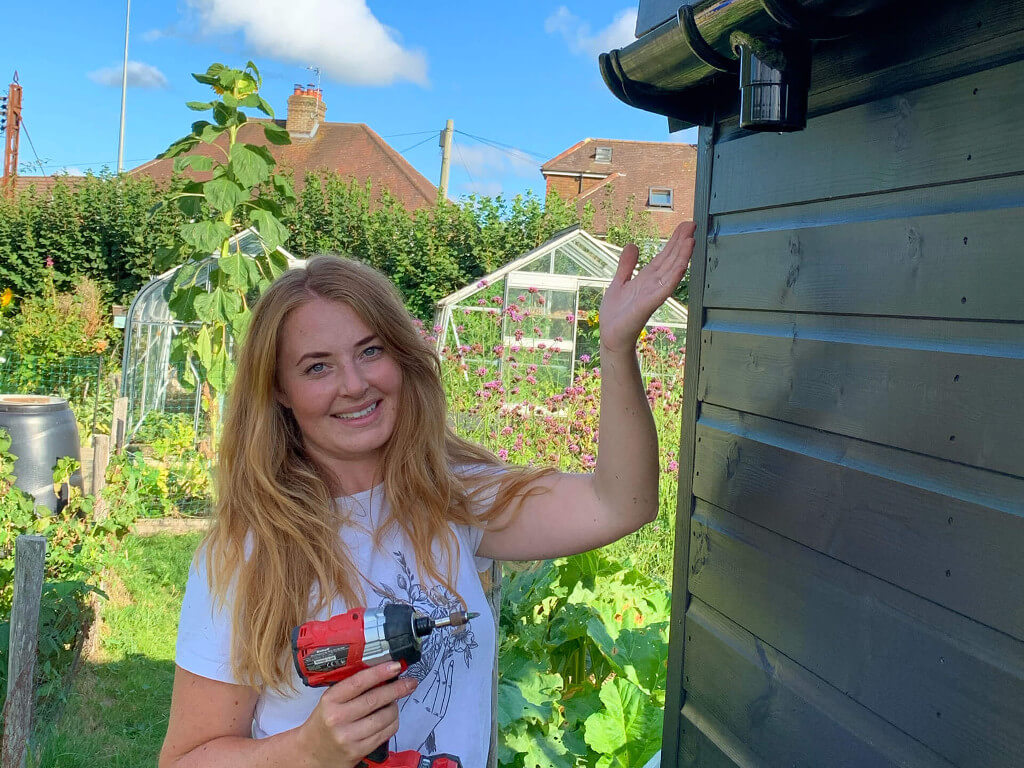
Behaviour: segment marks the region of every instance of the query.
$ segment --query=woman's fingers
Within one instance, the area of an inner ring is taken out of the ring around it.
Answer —
[[[614,278],[616,282],[623,283],[628,282],[631,278],[636,267],[639,257],[639,248],[634,244],[631,243],[624,246],[620,254],[617,269]]]

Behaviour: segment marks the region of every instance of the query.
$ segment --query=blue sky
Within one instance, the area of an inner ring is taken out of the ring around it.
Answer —
[[[321,0],[136,0],[132,5],[124,163],[129,169],[154,156],[186,132],[197,115],[183,105],[188,100],[206,100],[209,92],[189,76],[216,61],[239,67],[251,58],[264,74],[264,95],[282,118],[293,84],[316,80],[308,66],[320,66],[328,121],[364,122],[384,137],[434,184],[439,180],[441,154],[436,136],[450,117],[456,128],[450,195],[544,193],[540,164],[585,137],[694,142],[694,131],[669,135],[665,118],[629,108],[614,98],[601,81],[596,53],[631,42],[637,7],[635,0],[589,0],[496,2]],[[0,54],[0,82],[4,91],[15,69],[24,88],[24,125],[47,173],[116,167],[125,13],[125,0],[48,0],[44,2],[11,2],[5,10],[8,43]],[[23,174],[37,155],[23,133],[20,155]]]

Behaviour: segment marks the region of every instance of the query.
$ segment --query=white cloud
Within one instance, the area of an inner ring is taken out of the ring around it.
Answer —
[[[503,150],[486,145],[474,145],[470,146],[456,145],[456,150],[453,154],[453,160],[459,165],[466,169],[471,176],[485,176],[509,173],[524,177],[538,176],[541,163],[520,150]]]
[[[293,63],[320,67],[325,75],[339,82],[361,85],[385,85],[400,81],[409,81],[423,85],[427,84],[427,64],[424,52],[405,49],[401,44],[396,31],[385,26],[371,12],[365,0],[187,0],[198,11],[206,28],[216,32],[243,31],[247,42],[254,53]]]
[[[634,41],[637,16],[637,10],[628,8],[619,12],[610,24],[596,33],[592,33],[590,24],[577,17],[565,6],[560,6],[545,22],[545,31],[549,34],[560,34],[564,39],[573,53],[587,55],[596,57],[600,53],[623,47]]]
[[[142,35],[142,39],[146,42],[153,42],[166,36],[166,34],[163,30],[154,28],[147,31]]]
[[[54,175],[79,176],[86,176],[85,172],[79,168],[75,167],[69,167],[65,166],[56,171]]]
[[[129,61],[127,68],[127,87],[157,89],[167,87],[168,81],[160,70],[151,65],[136,61]],[[102,68],[89,73],[88,78],[101,85],[121,88],[123,67],[120,65]]]

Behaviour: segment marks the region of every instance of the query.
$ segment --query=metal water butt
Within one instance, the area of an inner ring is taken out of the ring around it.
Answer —
[[[59,458],[68,457],[81,461],[77,423],[66,399],[56,397],[12,394],[0,394],[0,427],[10,434],[11,444],[9,451],[17,457],[14,466],[17,487],[32,495],[37,503],[53,512],[58,511],[66,500],[59,499],[53,488],[53,470]],[[80,469],[71,477],[71,484],[82,489],[82,477]]]

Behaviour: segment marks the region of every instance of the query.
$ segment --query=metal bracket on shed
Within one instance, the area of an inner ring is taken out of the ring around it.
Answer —
[[[713,119],[714,109],[713,91],[707,87],[697,89],[691,88],[684,92],[667,89],[631,80],[625,74],[619,60],[619,50],[615,49],[607,53],[602,53],[599,57],[599,65],[606,84],[615,96],[628,105],[647,111],[666,116],[672,119],[692,125],[710,125]]]
[[[678,8],[677,17],[678,27],[686,43],[695,57],[708,66],[719,71],[735,74],[739,72],[739,64],[737,60],[723,55],[706,42],[699,30],[695,20],[693,9],[691,5],[683,5]]]

